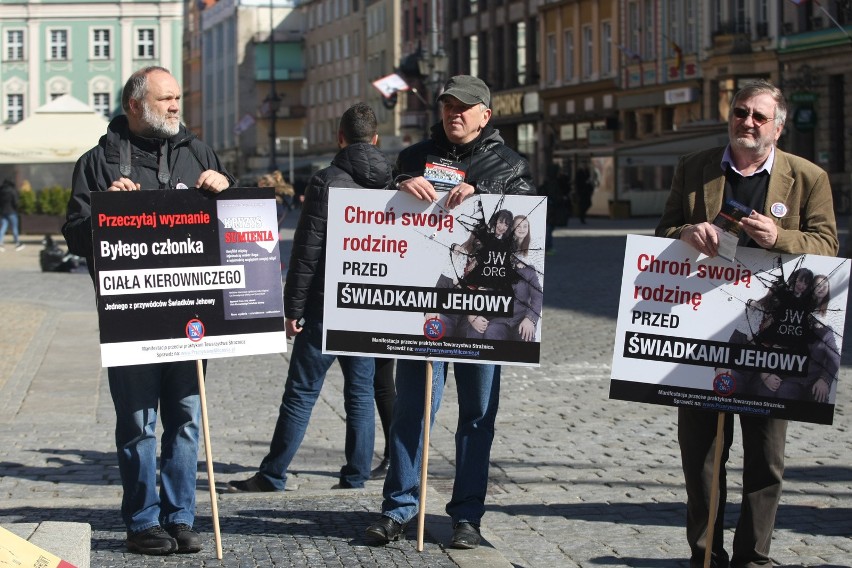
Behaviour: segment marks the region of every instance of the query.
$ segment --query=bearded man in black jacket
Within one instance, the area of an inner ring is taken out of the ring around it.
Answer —
[[[372,108],[362,102],[349,108],[341,118],[338,134],[339,151],[330,166],[316,173],[307,188],[301,214],[294,237],[293,246],[284,292],[286,331],[294,340],[287,379],[277,422],[268,453],[262,460],[258,473],[246,480],[229,482],[229,492],[284,491],[286,481],[286,471],[304,437],[312,409],[318,397],[328,370],[335,359],[340,363],[344,377],[344,406],[346,413],[345,464],[341,469],[337,488],[363,488],[366,480],[370,478],[375,431],[373,397],[374,358],[322,354],[322,337],[327,219],[329,187],[385,189],[392,184],[392,169],[385,157],[375,146],[378,140],[376,116]]]
[[[424,176],[426,164],[442,160],[442,164],[458,170],[462,181],[450,189],[446,202],[447,209],[453,208],[475,193],[536,195],[528,162],[505,145],[497,130],[490,125],[490,91],[483,81],[473,76],[461,75],[450,78],[440,96],[441,122],[433,126],[431,138],[403,150],[398,157],[396,188],[423,200],[436,201],[440,197],[432,184]],[[459,406],[459,416],[456,434],[456,473],[451,501],[445,507],[453,522],[452,547],[467,549],[478,547],[480,540],[480,528],[487,488],[490,453],[499,398],[500,367],[492,364],[458,363],[454,364]],[[423,410],[425,402],[426,361],[401,359],[397,363],[397,395],[391,427],[390,464],[383,491],[382,518],[366,529],[367,540],[379,545],[400,539],[407,523],[418,513],[422,454]],[[448,366],[446,361],[433,361],[432,422],[441,400]]]
[[[196,483],[200,413],[200,398],[195,360],[107,368],[109,385],[116,413],[115,439],[123,491],[121,514],[127,529],[126,546],[132,552],[158,555],[199,552],[202,547],[201,536],[194,530]],[[90,195],[95,191],[132,191],[154,189],[185,189],[190,185],[216,193],[230,187],[234,181],[227,173],[213,150],[180,124],[180,85],[167,69],[152,65],[134,72],[125,84],[122,94],[122,107],[125,113],[113,119],[97,145],[80,157],[74,168],[71,194],[62,231],[71,253],[86,257],[91,276],[95,278],[94,269]],[[157,441],[155,433],[159,409],[163,428],[160,456],[160,492],[157,491]]]

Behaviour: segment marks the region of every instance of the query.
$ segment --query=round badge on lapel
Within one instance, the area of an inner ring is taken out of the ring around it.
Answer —
[[[783,217],[787,214],[788,210],[787,206],[783,203],[777,202],[772,204],[770,210],[773,215],[777,218]]]

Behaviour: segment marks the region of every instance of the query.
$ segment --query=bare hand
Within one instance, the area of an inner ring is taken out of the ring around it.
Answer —
[[[708,257],[715,257],[718,253],[718,234],[711,224],[707,222],[703,222],[696,225],[691,225],[684,228],[680,234],[680,239]]]
[[[770,390],[774,392],[780,388],[782,381],[778,375],[770,373],[762,373],[760,376],[766,387]]]
[[[431,183],[422,176],[419,176],[400,181],[397,186],[399,190],[410,194],[416,198],[421,200],[433,202],[438,201],[438,195]]]
[[[230,184],[228,178],[219,172],[212,170],[203,171],[196,183],[196,187],[216,193],[218,193],[228,188]]]
[[[488,326],[489,321],[482,316],[468,316],[468,320],[472,327],[479,333],[484,333]]]
[[[519,325],[518,330],[520,336],[523,341],[531,341],[534,339],[535,331],[536,326],[530,319],[525,317]]]
[[[761,248],[770,249],[776,244],[778,234],[775,222],[770,218],[761,214],[756,211],[752,211],[750,215],[741,219],[740,224],[747,235],[753,239]]]
[[[469,184],[463,182],[452,188],[448,193],[446,203],[446,209],[451,209],[462,203],[466,199],[475,193],[475,188]]]
[[[303,328],[298,324],[298,320],[286,318],[285,323],[285,332],[287,337],[291,338],[300,333]]]
[[[814,384],[811,390],[814,397],[815,401],[820,403],[827,402],[830,389],[829,383],[824,379],[820,377]]]
[[[122,177],[115,181],[113,181],[111,185],[108,189],[108,191],[132,191],[141,190],[141,184],[135,183],[128,178]]]

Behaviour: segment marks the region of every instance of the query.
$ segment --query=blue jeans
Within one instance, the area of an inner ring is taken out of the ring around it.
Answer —
[[[186,524],[192,526],[195,518],[196,476],[198,465],[198,446],[200,415],[197,366],[195,360],[108,368],[110,390],[116,413],[116,426],[115,435],[119,467],[123,488],[121,514],[128,531],[135,533],[158,525]],[[157,493],[157,443],[155,432],[159,407],[163,427],[160,454],[160,489]]]
[[[484,512],[484,503],[487,490],[490,452],[495,430],[495,421],[499,402],[500,366],[469,363],[454,363],[455,381],[458,395],[459,415],[455,438],[456,444],[456,470],[452,496],[445,509],[455,523],[468,522],[479,525]],[[422,445],[426,363],[422,360],[398,359],[397,364],[396,384],[397,394],[391,427],[390,464],[383,490],[382,514],[400,523],[406,523],[417,515],[420,492],[420,477],[423,449]],[[432,424],[440,404],[444,388],[448,363],[434,360],[431,419]]]
[[[0,216],[0,245],[3,244],[8,227],[11,226],[12,234],[15,245],[20,244],[19,231],[19,219],[17,213],[11,213]]]
[[[340,470],[340,485],[347,488],[362,488],[370,475],[375,433],[373,375],[374,377],[374,357],[335,356],[322,354],[322,322],[308,322],[294,339],[287,378],[278,417],[269,452],[262,460],[259,471],[277,490],[284,490],[286,482],[286,472],[305,435],[311,413],[320,393],[328,370],[337,357],[344,375],[344,408],[346,416],[345,453],[346,463]]]

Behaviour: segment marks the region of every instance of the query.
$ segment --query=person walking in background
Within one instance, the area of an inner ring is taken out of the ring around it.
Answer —
[[[19,193],[14,183],[5,178],[0,186],[0,252],[4,252],[5,248],[4,241],[7,230],[11,227],[13,242],[16,251],[22,250],[25,246],[20,242],[18,207]]]
[[[595,188],[594,180],[589,170],[585,165],[578,168],[575,174],[574,190],[576,200],[577,216],[582,224],[586,224],[586,215],[591,206],[593,193]]]
[[[559,165],[551,163],[547,168],[547,173],[544,182],[539,186],[538,191],[539,195],[547,196],[546,234],[544,247],[546,254],[551,255],[555,253],[553,238],[553,233],[556,225],[564,220],[567,225],[568,214],[565,205],[564,190],[560,182],[560,169]]]
[[[201,537],[194,529],[200,407],[197,367],[195,360],[108,368],[108,380],[116,414],[115,438],[123,490],[121,512],[127,531],[126,547],[132,552],[156,555],[199,552],[202,547]],[[190,133],[180,122],[180,85],[166,68],[152,66],[138,70],[130,76],[122,92],[122,107],[125,113],[113,119],[97,145],[78,160],[73,171],[72,190],[62,231],[71,253],[85,257],[97,291],[97,281],[94,272],[90,193],[94,191],[135,191],[145,189],[174,189],[184,185],[181,180],[213,193],[220,192],[233,185],[234,180],[225,170],[213,150]],[[155,434],[158,412],[163,425],[160,458],[160,489],[157,493],[157,440]]]
[[[491,126],[490,91],[483,81],[473,76],[463,75],[450,78],[439,98],[441,121],[433,126],[431,138],[403,150],[398,156],[396,188],[424,201],[433,202],[440,199],[432,184],[423,177],[426,163],[436,157],[459,163],[464,170],[464,180],[448,192],[445,208],[452,209],[475,193],[535,194],[529,163],[505,145],[497,130]],[[500,367],[492,364],[454,363],[459,409],[459,416],[456,434],[456,472],[452,497],[446,508],[453,522],[452,546],[458,548],[474,548],[480,545],[480,526],[487,489],[490,454],[499,399]],[[418,514],[425,394],[426,361],[401,359],[397,363],[396,397],[391,428],[390,463],[383,490],[382,517],[366,529],[366,538],[371,544],[383,545],[400,538],[408,522]],[[441,400],[448,370],[447,362],[433,361],[433,405],[428,420],[433,422]]]
[[[727,146],[697,152],[683,157],[676,168],[669,197],[656,231],[657,236],[682,240],[701,253],[714,257],[718,254],[718,235],[712,223],[727,198],[751,206],[752,213],[741,220],[740,246],[759,247],[774,253],[836,255],[839,247],[830,185],[826,172],[814,164],[775,147],[786,121],[787,106],[782,92],[769,82],[761,80],[746,84],[732,99],[728,123],[729,142]],[[717,567],[749,567],[771,565],[769,552],[782,485],[787,420],[740,413],[744,459],[741,512],[734,537],[732,558],[724,549],[725,504],[727,495],[725,466],[733,440],[733,414],[725,413],[723,462],[719,473],[719,504],[712,543],[707,543],[707,536],[717,417],[715,412],[678,407],[678,435],[687,494],[687,539],[691,552],[690,567],[703,567],[706,547],[711,546],[711,565]]]
[[[363,103],[357,103],[344,112],[339,122],[338,139],[339,150],[328,167],[317,172],[309,184],[296,230],[284,291],[285,326],[288,337],[294,337],[288,372],[278,418],[267,455],[262,459],[258,472],[248,479],[231,481],[227,484],[229,492],[268,492],[285,490],[287,470],[305,435],[310,417],[330,367],[336,358],[342,368],[344,379],[344,407],[346,415],[345,453],[346,463],[340,470],[337,489],[362,488],[370,476],[375,433],[374,412],[374,377],[375,363],[373,357],[327,355],[322,353],[325,262],[327,239],[329,187],[384,189],[391,186],[392,168],[376,145],[378,141],[377,121],[373,108]]]

